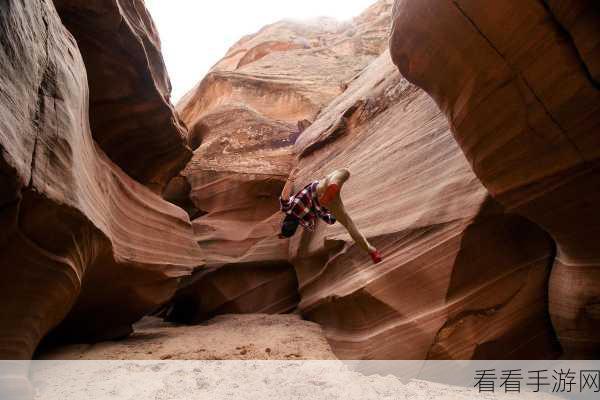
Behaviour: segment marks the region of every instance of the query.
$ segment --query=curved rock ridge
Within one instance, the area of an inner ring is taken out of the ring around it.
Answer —
[[[72,337],[107,338],[124,335],[132,323],[170,298],[180,279],[202,264],[202,254],[193,239],[191,225],[184,211],[166,202],[130,177],[109,159],[93,140],[88,119],[88,87],[85,66],[74,39],[63,26],[52,3],[48,1],[30,2],[10,1],[9,6],[0,8],[0,216],[3,225],[0,235],[0,261],[3,277],[0,282],[3,309],[0,315],[0,359],[29,359],[43,336],[58,325],[70,313],[62,333]]]
[[[196,322],[224,312],[285,312],[293,310],[298,303],[297,282],[293,266],[288,261],[288,243],[277,238],[281,218],[277,199],[294,164],[293,144],[324,106],[345,90],[346,84],[386,48],[391,18],[392,1],[384,0],[377,3],[352,23],[342,23],[326,18],[309,21],[282,21],[269,26],[235,44],[228,53],[194,89],[187,94],[177,107],[185,123],[190,127],[189,142],[195,154],[180,176],[172,180],[165,193],[165,197],[186,209],[194,219],[193,224],[197,241],[207,254],[207,266],[211,272],[200,271],[178,295],[167,315],[174,321]]]
[[[143,0],[104,0],[98,1],[54,0],[63,22],[76,39],[84,59],[89,78],[90,94],[90,119],[94,139],[109,157],[129,175],[159,194],[171,178],[181,171],[193,154],[184,141],[188,133],[170,103],[171,84],[163,61],[158,34],[151,17],[145,7]]]
[[[214,108],[224,104],[241,104],[254,109],[269,118],[293,123],[303,119],[313,120],[316,114],[336,96],[342,92],[347,82],[386,49],[391,19],[392,0],[381,0],[351,22],[340,22],[327,18],[305,21],[286,20],[267,26],[255,34],[245,37],[232,47],[221,61],[214,66],[208,76],[184,97],[177,107],[184,121],[191,126]]]
[[[394,33],[390,44],[394,61],[407,78],[427,91],[435,100],[447,117],[457,140],[475,172],[493,197],[512,212],[525,216],[546,230],[556,242],[557,251],[549,286],[550,315],[567,358],[597,358],[600,353],[600,318],[598,312],[600,293],[600,250],[597,239],[600,228],[600,213],[594,205],[600,201],[600,89],[598,78],[600,59],[600,14],[596,3],[591,1],[569,2],[559,0],[533,1],[511,0],[492,4],[463,0],[444,2],[428,0],[416,2],[397,0],[395,6]]]
[[[275,213],[278,208],[277,195],[281,192],[287,173],[291,168],[291,146],[298,135],[298,127],[282,122],[268,119],[248,108],[222,106],[201,120],[202,145],[196,150],[193,159],[182,173],[189,190],[187,197],[192,203],[192,210],[198,217],[193,222],[195,238],[205,253],[207,270],[200,271],[178,295],[167,318],[180,322],[197,322],[221,313],[264,312],[289,312],[297,305],[297,283],[293,268],[287,261],[287,243],[276,238],[279,220]]]
[[[295,143],[301,170],[296,189],[313,179],[321,177],[336,169],[345,168],[352,174],[342,190],[342,197],[349,213],[368,238],[383,254],[383,262],[376,265],[354,243],[342,226],[320,224],[315,233],[301,232],[290,243],[290,255],[298,276],[301,299],[299,309],[303,316],[322,325],[325,333],[337,356],[346,359],[485,359],[542,358],[555,355],[558,349],[547,312],[546,287],[554,250],[552,240],[539,228],[521,217],[508,213],[488,195],[487,191],[475,176],[451,133],[445,117],[427,94],[405,80],[385,52],[351,83],[345,93],[334,100]]]

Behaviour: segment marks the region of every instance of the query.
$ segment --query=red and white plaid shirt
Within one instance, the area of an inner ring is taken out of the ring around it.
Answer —
[[[295,195],[286,200],[280,197],[280,205],[281,211],[289,215],[296,217],[304,228],[314,232],[317,217],[325,221],[327,224],[332,225],[336,223],[336,218],[328,209],[320,205],[318,201],[317,190],[318,181],[313,181]]]

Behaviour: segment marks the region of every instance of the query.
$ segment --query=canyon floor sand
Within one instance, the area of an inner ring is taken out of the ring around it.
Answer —
[[[317,324],[300,319],[298,315],[270,315],[257,314],[253,315],[227,315],[219,316],[202,324],[191,326],[174,325],[155,318],[146,318],[134,326],[134,333],[126,340],[87,345],[71,345],[50,350],[40,355],[40,359],[67,360],[306,360],[331,360],[336,358]]]
[[[532,394],[506,395],[498,393],[479,394],[475,389],[449,386],[417,380],[404,383],[395,376],[365,375],[352,370],[344,362],[337,360],[307,361],[205,361],[47,361],[37,365],[32,374],[32,382],[36,392],[36,399],[53,400],[76,400],[83,399],[124,400],[145,399],[158,400],[211,399],[329,399],[360,400],[407,399],[418,400],[441,399],[461,400],[474,399],[548,399],[554,397],[544,394]]]
[[[301,320],[298,315],[226,315],[217,317],[203,324],[192,326],[179,326],[163,322],[155,318],[146,318],[135,326],[135,333],[125,340],[88,345],[72,345],[49,350],[39,356],[46,361],[33,363],[31,378],[38,399],[51,400],[57,399],[64,400],[87,398],[114,400],[150,399],[157,400],[204,399],[361,399],[501,399],[518,397],[498,394],[480,394],[471,388],[462,388],[415,380],[404,383],[395,376],[367,375],[356,371],[348,364],[335,358],[318,324]],[[550,397],[545,395],[521,395],[517,398],[541,399]]]

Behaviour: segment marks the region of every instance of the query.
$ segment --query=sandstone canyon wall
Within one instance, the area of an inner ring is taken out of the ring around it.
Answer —
[[[600,213],[597,206],[600,200],[600,9],[594,1],[516,0],[488,3],[466,0],[448,2],[431,0],[417,1],[397,0],[395,6],[394,31],[391,48],[395,63],[406,77],[429,93],[447,116],[455,137],[475,172],[490,194],[509,211],[526,217],[547,231],[556,242],[557,250],[549,286],[550,315],[566,356],[580,358],[597,358],[600,354],[600,284],[600,248],[598,240],[600,229]]]
[[[473,173],[451,134],[446,118],[426,94],[402,78],[386,52],[366,69],[320,116],[296,143],[301,171],[298,187],[335,169],[347,168],[352,174],[341,193],[350,214],[372,243],[383,253],[384,261],[376,266],[354,243],[342,226],[320,226],[315,234],[303,232],[291,241],[290,254],[298,275],[301,296],[300,311],[309,319],[321,324],[338,357],[354,359],[456,359],[483,358],[539,358],[555,354],[556,347],[547,312],[546,286],[553,255],[553,243],[543,231],[523,218],[505,212],[502,206],[492,199]]]
[[[299,301],[296,274],[288,258],[288,243],[276,237],[281,219],[277,197],[294,163],[294,143],[327,104],[346,89],[347,83],[387,47],[387,37],[391,20],[391,1],[380,1],[350,23],[323,18],[308,22],[280,21],[240,40],[194,89],[187,94],[177,107],[183,120],[190,128],[189,144],[195,149],[193,158],[181,174],[173,180],[165,192],[166,197],[189,210],[198,242],[207,254],[207,270],[200,271],[179,293],[168,315],[171,320],[190,322],[199,321],[216,314],[231,312],[284,312],[293,310]]]
[[[96,341],[128,335],[133,322],[167,304],[163,315],[173,321],[195,323],[222,313],[295,312],[321,325],[337,357],[352,359],[444,359],[501,358],[598,357],[598,246],[595,238],[600,230],[598,163],[600,115],[599,9],[590,1],[507,1],[484,5],[477,1],[395,0],[380,0],[350,23],[323,19],[310,22],[281,21],[239,41],[196,87],[187,94],[175,110],[170,103],[170,85],[161,56],[159,37],[142,0],[42,0],[36,1],[0,0],[0,264],[1,268],[0,359],[29,358],[48,331],[52,340]],[[341,167],[352,173],[341,194],[349,213],[363,232],[384,255],[383,262],[374,266],[341,226],[320,224],[314,233],[300,231],[292,240],[279,240],[278,196],[292,167],[299,167],[295,190]]]
[[[190,130],[189,141],[196,153],[181,175],[170,183],[167,195],[189,209],[199,244],[208,251],[209,272],[201,270],[177,296],[169,315],[174,320],[194,322],[222,312],[278,311],[272,304],[286,304],[279,311],[296,305],[284,295],[297,279],[298,312],[321,325],[337,356],[351,359],[538,358],[555,357],[560,351],[548,313],[548,281],[556,250],[554,242],[542,228],[506,208],[479,180],[454,138],[446,116],[426,93],[403,78],[386,51],[392,1],[380,1],[352,22],[352,26],[321,23],[320,27],[284,22],[269,26],[237,43],[200,84],[177,106]],[[368,255],[361,253],[341,225],[320,225],[316,233],[300,232],[288,243],[275,239],[281,217],[277,212],[277,196],[292,165],[300,168],[295,189],[338,168],[348,168],[352,176],[341,193],[349,212],[373,244],[383,252],[384,262],[373,267]],[[295,275],[267,276],[269,268],[289,271],[291,264]]]
[[[153,22],[142,0],[105,0],[92,2],[79,0],[54,0],[55,4],[64,24],[74,36],[83,57],[89,79],[90,101],[90,118],[93,138],[107,155],[129,175],[158,193],[163,190],[167,182],[185,166],[192,154],[186,143],[187,132],[181,123],[170,102],[171,85],[161,54],[159,37]]]
[[[166,75],[155,75],[156,63],[150,51],[149,59],[140,61],[136,81],[149,82],[159,100],[147,104],[146,93],[128,92],[125,98],[96,91],[92,96],[92,115],[97,116],[92,130],[89,122],[87,70],[76,40],[63,25],[51,0],[29,1],[8,0],[0,3],[0,218],[2,225],[0,236],[1,295],[3,307],[0,317],[0,359],[29,359],[44,335],[62,323],[55,336],[90,340],[123,336],[129,331],[130,324],[168,300],[174,292],[180,279],[202,264],[203,256],[193,238],[189,218],[183,210],[165,201],[144,185],[156,190],[156,184],[174,173],[169,169],[190,157],[177,119],[168,104]],[[133,53],[142,53],[128,41],[134,25],[120,24],[131,17],[127,7],[140,7],[142,2],[93,2],[94,7],[103,7],[102,18],[95,19],[85,26],[89,36],[103,27],[115,34],[114,40]],[[129,130],[117,122],[106,125],[101,120],[110,109],[109,117],[140,112],[135,118],[144,119],[144,112],[165,123],[163,132]],[[120,145],[128,146],[130,141],[136,142],[136,151],[127,157],[141,164],[167,159],[164,165],[145,165],[148,175],[137,175],[134,164],[123,161],[117,150]],[[89,5],[85,2],[58,2],[67,17],[72,8],[87,15]],[[91,72],[91,86],[108,91],[115,81]],[[122,64],[109,53],[95,53],[100,62]],[[152,42],[154,38],[152,31],[135,30],[136,37]],[[171,152],[158,156],[155,148],[164,146]],[[115,20],[121,28],[114,30]],[[148,137],[139,142],[140,135]]]

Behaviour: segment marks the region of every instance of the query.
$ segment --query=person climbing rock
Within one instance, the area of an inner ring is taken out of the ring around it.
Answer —
[[[340,222],[346,229],[359,247],[368,253],[374,263],[382,262],[382,257],[379,251],[369,243],[365,237],[359,230],[347,212],[341,198],[341,191],[343,184],[350,178],[350,172],[346,169],[341,169],[334,171],[322,179],[312,181],[294,195],[290,195],[299,168],[295,168],[290,175],[279,198],[281,211],[286,215],[282,223],[279,238],[290,238],[295,234],[299,225],[309,231],[314,231],[318,218],[330,225]]]

